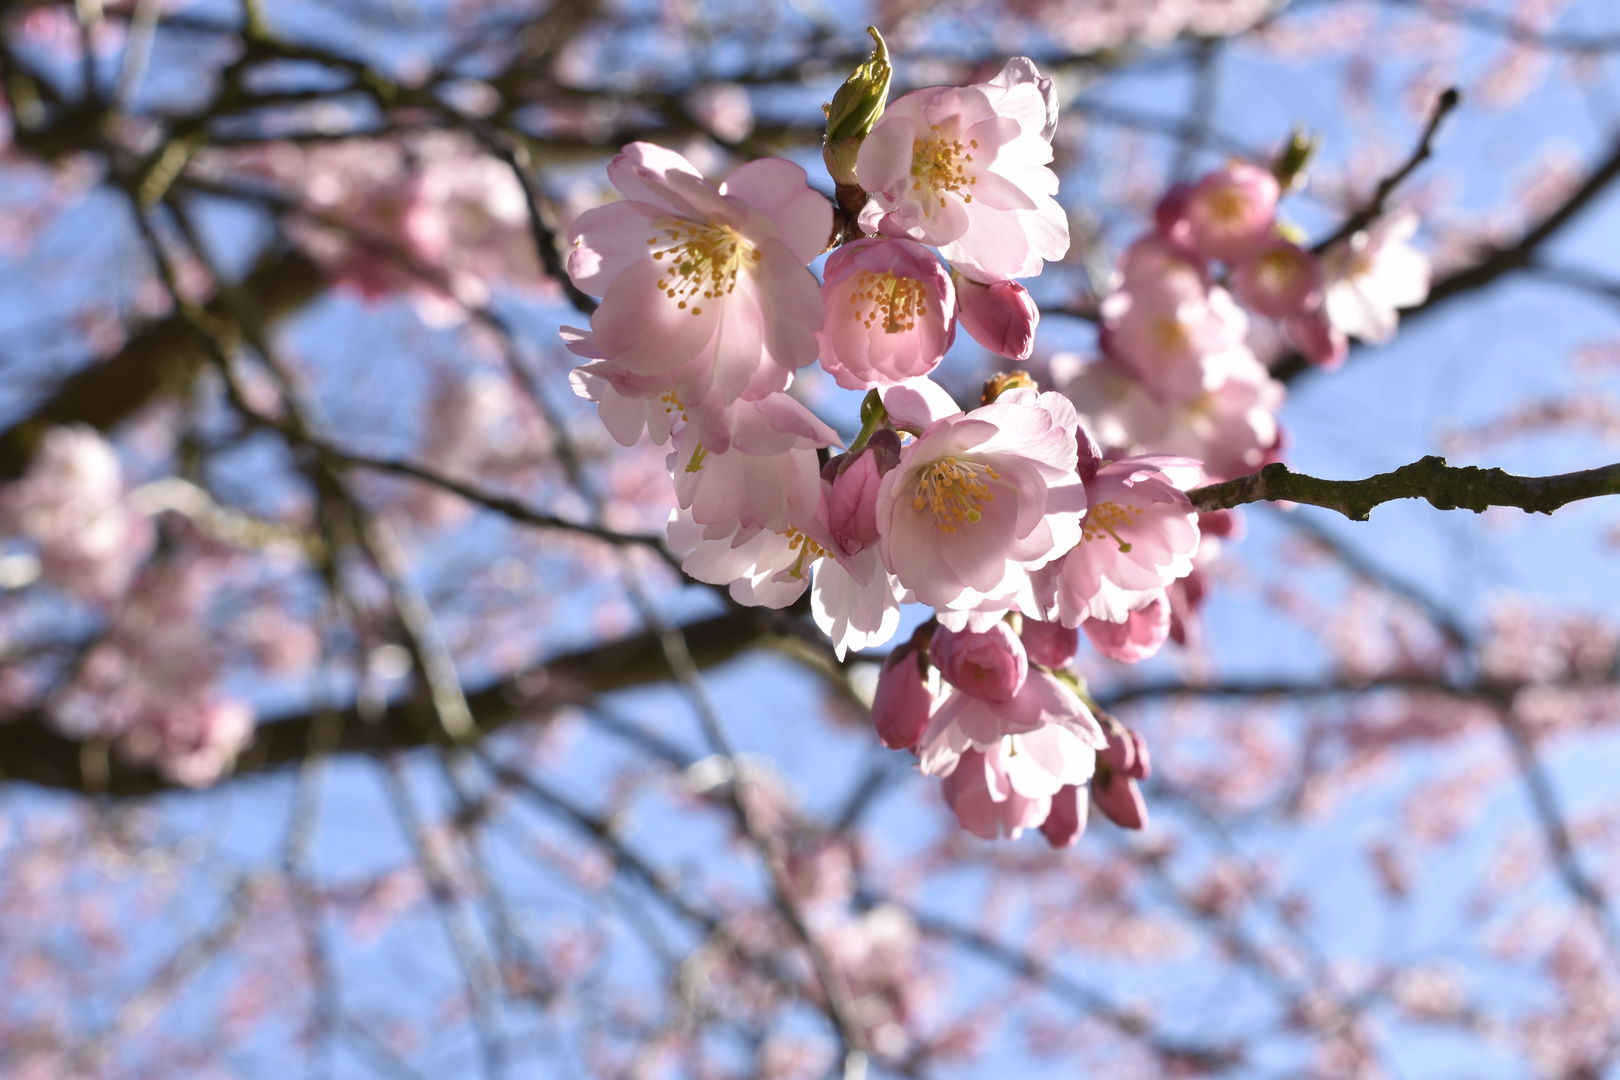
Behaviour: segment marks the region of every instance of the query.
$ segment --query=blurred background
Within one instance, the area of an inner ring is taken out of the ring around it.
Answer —
[[[1434,285],[1387,346],[1355,346],[1341,370],[1310,368],[1260,319],[1250,342],[1285,388],[1283,459],[1312,476],[1359,479],[1432,455],[1536,476],[1609,464],[1620,432],[1620,8],[1606,0],[1023,0],[1016,3],[643,0],[8,0],[0,14],[0,1077],[845,1077],[1600,1077],[1620,1075],[1620,793],[1620,504],[1594,499],[1544,516],[1390,503],[1359,524],[1317,508],[1256,505],[1200,564],[1208,594],[1181,642],[1135,667],[1080,654],[1093,695],[1152,747],[1148,828],[1128,833],[1097,817],[1076,848],[972,838],[905,754],[882,749],[867,714],[882,652],[839,660],[803,609],[752,609],[682,575],[660,543],[674,496],[661,447],[620,448],[570,387],[559,327],[587,325],[560,265],[572,219],[613,196],[603,166],[628,141],[676,148],[714,181],[758,156],[788,156],[827,194],[821,106],[884,31],[895,90],[984,80],[1023,54],[1054,80],[1062,110],[1053,149],[1073,246],[1028,287],[1043,309],[1032,372],[1058,390],[1087,370],[1114,265],[1168,187],[1237,158],[1269,165],[1298,130],[1322,142],[1282,215],[1312,242],[1331,236],[1417,152],[1444,89],[1463,95],[1387,204],[1415,211]],[[807,368],[794,392],[848,439],[858,427],[858,396]],[[936,376],[964,402],[1004,362],[962,335]]]

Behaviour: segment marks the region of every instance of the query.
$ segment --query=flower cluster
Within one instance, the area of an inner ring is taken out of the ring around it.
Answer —
[[[589,360],[573,377],[619,443],[668,443],[677,503],[668,536],[688,575],[726,587],[739,603],[784,608],[809,590],[811,612],[839,652],[883,644],[897,631],[904,602],[933,607],[926,649],[915,639],[892,658],[874,713],[887,744],[916,750],[922,771],[945,779],[945,795],[966,827],[986,837],[1042,824],[1055,805],[1072,807],[1111,742],[1068,669],[1081,626],[1102,653],[1131,662],[1153,654],[1169,634],[1170,586],[1190,573],[1200,540],[1197,519],[1182,489],[1199,474],[1199,462],[1168,455],[1105,458],[1068,399],[1016,374],[992,380],[979,407],[965,411],[929,377],[951,345],[958,325],[987,347],[1015,361],[1030,356],[1038,311],[1016,277],[1034,275],[1069,246],[1049,147],[1057,116],[1051,82],[1021,57],[986,84],[921,89],[891,102],[859,137],[851,172],[866,200],[857,218],[864,235],[835,249],[819,284],[806,265],[830,244],[834,212],[797,165],[776,159],[751,162],[714,187],[676,153],[645,143],[626,147],[607,172],[624,199],[580,214],[571,231],[568,270],[578,288],[602,298],[588,329],[564,330],[569,349]],[[860,434],[843,454],[823,456],[838,435],[787,392],[797,370],[816,361],[843,387],[868,390]],[[929,662],[943,674],[937,693],[924,676]]]

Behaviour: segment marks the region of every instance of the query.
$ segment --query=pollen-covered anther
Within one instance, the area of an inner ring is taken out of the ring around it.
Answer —
[[[876,274],[862,270],[849,301],[856,309],[855,314],[868,331],[881,320],[884,333],[893,334],[915,329],[918,318],[928,315],[927,289],[923,282],[913,278],[898,276],[892,271]]]
[[[654,261],[667,262],[669,270],[657,283],[667,298],[677,300],[677,307],[698,316],[702,313],[701,301],[719,299],[734,292],[739,271],[762,258],[762,253],[732,227],[724,224],[712,225],[666,217],[656,224],[660,234],[648,240]]]
[[[944,137],[938,124],[930,127],[934,137],[914,143],[911,173],[921,184],[932,192],[936,201],[943,205],[945,192],[961,196],[966,203],[972,203],[972,193],[967,190],[976,184],[978,178],[967,175],[965,166],[973,162],[972,150],[979,148],[976,140],[971,140],[966,146],[958,140]]]
[[[991,466],[959,460],[954,457],[946,457],[921,470],[912,505],[914,510],[932,509],[940,531],[953,534],[961,523],[976,523],[981,519],[985,504],[994,501],[994,493],[980,476],[999,481],[999,476]]]
[[[1118,535],[1120,530],[1135,524],[1134,518],[1142,516],[1143,511],[1141,507],[1126,506],[1110,501],[1092,505],[1082,523],[1082,542],[1097,540],[1106,535],[1116,543],[1121,553],[1129,553],[1133,546]]]
[[[688,419],[684,404],[679,399],[674,390],[668,390],[658,398],[665,406],[666,414],[678,412],[683,421]]]
[[[798,557],[789,571],[795,578],[802,577],[806,563],[812,563],[821,558],[826,556],[830,553],[813,539],[795,527],[790,526],[786,532],[782,534],[788,541],[789,551],[798,551]]]

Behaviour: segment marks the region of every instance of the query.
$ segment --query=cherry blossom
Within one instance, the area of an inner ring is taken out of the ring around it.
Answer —
[[[1150,602],[1173,581],[1190,573],[1199,543],[1197,517],[1187,497],[1170,475],[1177,470],[1197,470],[1198,462],[1154,454],[1105,463],[1086,486],[1089,506],[1083,522],[1083,539],[1066,557],[1054,577],[1055,599],[1050,612],[1071,627],[1088,618],[1123,624],[1132,612]]]
[[[1074,473],[1076,417],[1072,405],[1059,394],[1012,389],[991,405],[936,421],[902,452],[900,464],[883,479],[876,507],[884,564],[919,601],[945,610],[970,611],[986,599],[1009,597],[1027,586],[1027,572],[1045,565],[1077,543],[1085,490]]]
[[[1235,162],[1202,178],[1180,201],[1178,218],[1185,223],[1186,241],[1204,257],[1233,263],[1255,256],[1269,239],[1280,192],[1279,184],[1269,170],[1243,162]]]
[[[150,522],[126,502],[120,461],[114,449],[91,427],[54,428],[46,433],[25,477],[0,491],[0,526],[38,545],[42,577],[84,600],[109,601],[121,594],[154,542]]]
[[[568,273],[583,291],[603,298],[591,321],[596,347],[619,376],[618,393],[653,398],[671,392],[678,407],[693,408],[713,393],[722,406],[744,396],[759,398],[785,389],[793,371],[815,360],[815,334],[825,319],[819,288],[805,265],[825,247],[831,227],[831,206],[807,186],[803,168],[780,159],[762,159],[742,166],[716,189],[681,155],[648,143],[633,143],[609,165],[608,176],[626,199],[586,211],[575,220],[569,234]]]
[[[829,318],[817,335],[821,365],[843,386],[855,390],[894,384],[932,372],[950,347],[955,337],[955,298],[949,274],[928,250],[908,240],[867,239],[843,246],[827,259],[822,290]]]
[[[1081,625],[1090,643],[1101,655],[1123,663],[1136,663],[1155,655],[1169,636],[1171,624],[1171,607],[1167,594],[1161,590],[1145,603],[1131,610],[1121,623],[1089,617]]]
[[[914,91],[891,102],[860,148],[856,174],[872,200],[861,222],[867,229],[933,246],[962,274],[987,283],[1040,274],[1044,262],[1063,258],[1069,243],[1067,218],[1054,199],[1058,179],[1048,166],[1055,105],[1050,85],[1027,58],[1014,58],[992,82],[959,88],[933,87]]]
[[[1419,226],[1418,216],[1412,210],[1403,210],[1387,216],[1328,251],[1322,259],[1327,283],[1325,309],[1334,326],[1345,334],[1373,344],[1386,344],[1396,332],[1399,309],[1416,306],[1428,298],[1430,275],[1429,260],[1407,242]]]

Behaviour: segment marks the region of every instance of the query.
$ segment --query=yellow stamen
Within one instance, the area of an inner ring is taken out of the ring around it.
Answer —
[[[952,533],[964,522],[971,524],[981,520],[985,504],[994,500],[994,493],[980,477],[981,472],[992,480],[999,480],[999,476],[991,466],[946,457],[921,470],[912,504],[914,510],[932,509],[941,532]]]
[[[1130,507],[1109,501],[1092,506],[1082,522],[1082,542],[1096,540],[1107,534],[1117,545],[1120,553],[1129,553],[1133,546],[1119,537],[1118,531],[1134,524],[1133,518],[1142,516],[1143,510],[1139,507]]]
[[[724,224],[712,225],[667,216],[653,223],[659,234],[648,241],[654,261],[668,262],[668,273],[657,282],[668,298],[676,300],[678,308],[699,316],[702,312],[701,301],[721,299],[734,291],[739,271],[762,258],[762,253],[732,227]]]
[[[917,319],[927,315],[927,290],[922,281],[907,277],[899,277],[890,270],[878,275],[863,270],[848,301],[857,308],[856,315],[869,331],[881,317],[884,333],[893,334],[915,329]]]
[[[788,539],[789,549],[798,551],[798,557],[790,571],[791,575],[796,578],[803,578],[807,559],[812,564],[817,560],[828,555],[827,551],[814,540],[791,525],[783,535]]]
[[[915,143],[913,149],[912,175],[933,197],[940,207],[944,207],[944,194],[949,193],[962,197],[965,203],[972,203],[972,193],[967,190],[977,183],[977,178],[968,176],[965,167],[974,161],[970,151],[978,148],[977,140],[971,140],[966,147],[959,140],[945,136],[940,125],[931,125],[932,137]]]

